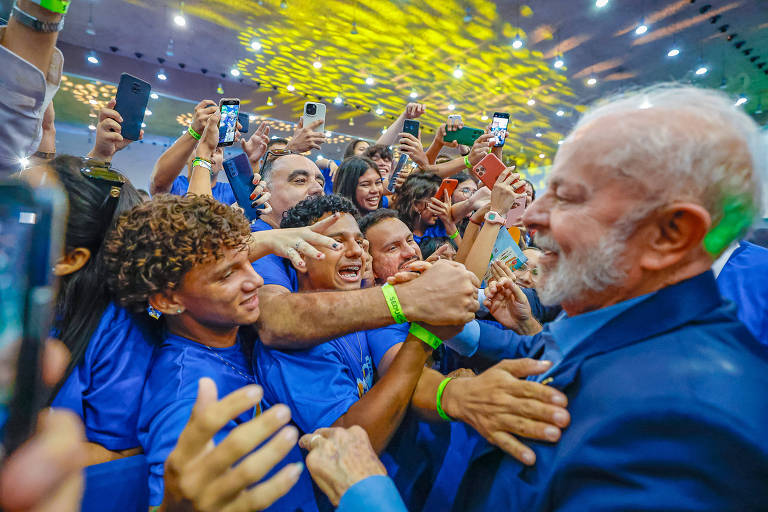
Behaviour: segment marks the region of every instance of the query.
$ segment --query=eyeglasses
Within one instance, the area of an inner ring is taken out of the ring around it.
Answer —
[[[259,169],[259,174],[263,176],[263,171],[267,164],[269,162],[273,161],[278,158],[282,156],[286,156],[299,153],[295,152],[291,150],[283,149],[275,149],[267,151],[262,161],[262,163]]]
[[[470,196],[477,190],[466,187],[464,188],[458,189],[458,191],[465,195]]]
[[[84,158],[82,162],[83,167],[80,170],[81,175],[97,183],[102,183],[109,186],[108,194],[105,198],[100,208],[104,208],[107,203],[111,201],[116,205],[117,201],[120,196],[122,187],[128,180],[119,172],[111,168],[107,163],[88,158]]]

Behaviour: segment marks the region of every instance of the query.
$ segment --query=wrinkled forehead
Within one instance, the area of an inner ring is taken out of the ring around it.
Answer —
[[[413,234],[404,222],[397,218],[391,217],[382,220],[369,228],[366,233],[366,237],[369,241],[372,249],[379,249],[393,243],[407,238]]]
[[[282,180],[284,181],[288,179],[290,175],[298,171],[312,177],[322,177],[322,174],[316,164],[309,159],[301,155],[287,155],[278,158],[273,162],[272,171],[272,179]]]

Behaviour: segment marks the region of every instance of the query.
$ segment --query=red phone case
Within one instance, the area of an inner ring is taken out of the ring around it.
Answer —
[[[446,178],[442,182],[437,192],[434,197],[441,201],[444,201],[445,195],[445,191],[447,191],[449,196],[452,196],[459,182],[455,179]]]
[[[502,161],[498,159],[495,155],[491,153],[486,156],[476,165],[472,169],[473,174],[479,179],[492,191],[493,187],[499,176],[506,168]]]

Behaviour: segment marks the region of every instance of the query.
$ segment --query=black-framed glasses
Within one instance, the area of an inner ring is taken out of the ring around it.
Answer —
[[[261,165],[259,169],[259,174],[263,176],[263,171],[268,162],[274,161],[277,157],[286,156],[294,154],[300,154],[294,151],[286,149],[275,149],[267,151],[262,161]]]
[[[81,175],[88,179],[97,183],[106,185],[110,188],[100,208],[103,208],[111,200],[116,204],[121,192],[123,186],[128,180],[121,173],[116,170],[111,168],[107,163],[88,158],[84,158],[82,164],[80,171]]]

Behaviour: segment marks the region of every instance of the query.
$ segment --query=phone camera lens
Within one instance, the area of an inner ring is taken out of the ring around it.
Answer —
[[[317,111],[317,109],[316,105],[312,104],[308,104],[306,108],[306,113],[309,115],[315,115]]]

